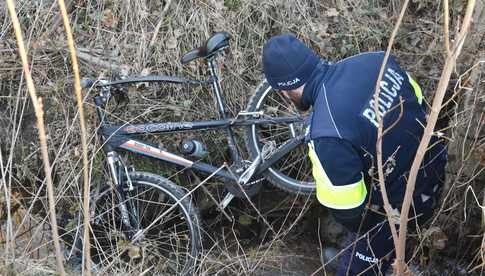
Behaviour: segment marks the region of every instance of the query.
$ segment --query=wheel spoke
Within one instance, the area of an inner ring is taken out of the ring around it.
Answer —
[[[306,156],[306,147],[303,145],[295,148],[288,154],[282,157],[279,161],[275,163],[267,173],[267,178],[274,184],[287,190],[301,193],[301,188],[305,188],[304,192],[309,193],[314,192],[315,185],[308,176],[311,175],[311,168],[310,161]],[[294,124],[274,124],[254,125],[248,128],[246,140],[252,158],[255,158],[261,151],[264,145],[270,141],[274,141],[277,148],[296,136],[301,135],[304,131],[302,122]],[[261,110],[265,114],[274,117],[291,116],[305,117],[306,115],[301,113],[296,109],[295,105],[280,93],[268,89],[267,85],[259,86],[260,90],[254,95],[247,110],[256,112]]]
[[[170,196],[156,184],[132,179],[134,189],[130,191],[126,190],[124,203],[130,210],[131,216],[136,215],[139,223],[139,230],[143,230],[143,236],[134,243],[127,238],[128,228],[121,222],[120,203],[115,205],[111,203],[119,201],[113,190],[105,191],[103,197],[99,199],[91,227],[91,250],[92,260],[105,272],[125,271],[136,274],[146,271],[157,274],[181,274],[192,266],[193,262],[194,231],[193,224],[186,210],[193,210],[193,208],[184,209],[178,198]],[[163,214],[163,218],[152,225],[153,220]],[[143,228],[151,225],[150,229]],[[169,212],[165,211],[171,208]]]

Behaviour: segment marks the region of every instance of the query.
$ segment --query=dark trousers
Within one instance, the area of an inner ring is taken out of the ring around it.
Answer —
[[[389,224],[386,220],[377,223],[367,232],[361,235],[357,235],[356,233],[348,232],[346,243],[348,247],[344,252],[340,258],[337,273],[338,276],[349,275],[384,275],[394,260],[395,256],[394,251],[394,245]],[[417,198],[414,203],[415,211],[419,218],[417,222],[421,224],[432,216],[432,210],[433,200],[430,199],[425,202],[417,203]],[[417,221],[413,219],[407,223],[411,228]],[[399,230],[399,224],[395,227]]]
[[[359,235],[355,233],[349,232],[347,236],[346,248],[339,260],[339,264],[337,272],[337,276],[350,275],[384,275],[395,259],[394,245],[390,228],[388,223],[384,216],[368,211],[366,217],[366,224],[371,226],[369,230],[363,234]],[[442,156],[438,156],[433,162],[428,170],[425,183],[421,183],[417,182],[418,185],[426,185],[430,187],[425,193],[414,196],[412,205],[410,211],[409,218],[416,218],[409,221],[408,224],[411,232],[416,225],[423,225],[433,215],[433,208],[440,192],[444,178],[444,169],[446,162],[446,151]],[[396,225],[397,231],[400,225]]]

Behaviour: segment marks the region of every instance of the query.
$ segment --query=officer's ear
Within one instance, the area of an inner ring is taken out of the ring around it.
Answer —
[[[311,102],[311,91],[305,90],[306,84],[304,84],[302,94],[300,100],[299,108],[301,111],[305,111],[309,110],[312,105]]]
[[[281,93],[286,99],[291,100],[290,95],[289,97],[289,93],[293,92],[290,90],[291,91],[284,90],[280,90],[279,93]]]

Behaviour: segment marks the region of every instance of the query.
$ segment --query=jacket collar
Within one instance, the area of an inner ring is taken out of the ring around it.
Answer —
[[[322,59],[318,64],[311,76],[305,85],[302,98],[302,103],[307,106],[313,106],[313,105],[317,98],[321,81],[325,78],[328,72],[331,65],[328,64]]]

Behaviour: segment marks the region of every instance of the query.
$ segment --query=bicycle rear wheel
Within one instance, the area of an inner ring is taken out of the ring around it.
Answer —
[[[94,216],[91,221],[91,257],[97,271],[109,274],[119,273],[133,275],[142,273],[152,275],[188,275],[192,273],[200,247],[201,236],[199,226],[198,212],[189,197],[183,198],[185,194],[180,188],[168,180],[157,175],[141,172],[135,172],[129,174],[133,185],[133,190],[125,189],[125,202],[132,221],[138,221],[139,226],[135,229],[142,233],[141,238],[134,241],[127,238],[128,229],[122,222],[119,199],[114,190],[110,187],[101,192],[96,198]]]
[[[311,172],[311,164],[307,154],[307,146],[305,142],[296,148],[289,154],[285,156],[265,172],[265,177],[274,185],[289,192],[304,194],[311,194],[315,192],[315,186]],[[276,144],[276,148],[290,139],[304,133],[304,129],[303,122],[299,124],[282,124],[252,125],[246,128],[245,133],[245,144],[252,159],[256,158],[260,153],[264,145],[270,143]],[[293,116],[304,117],[307,115],[300,113],[293,104],[280,93],[278,93],[264,80],[257,88],[255,93],[250,99],[246,111],[251,112],[263,111],[264,115],[273,117],[286,116]]]

